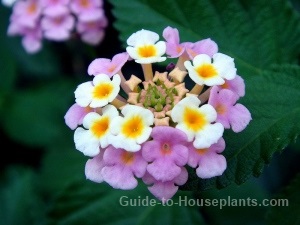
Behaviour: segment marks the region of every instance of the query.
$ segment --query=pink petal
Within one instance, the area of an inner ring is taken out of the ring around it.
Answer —
[[[181,169],[181,173],[173,180],[175,184],[180,185],[182,185],[186,183],[188,179],[188,173],[185,167],[182,167]]]
[[[173,146],[171,150],[172,150],[173,154],[172,153],[171,157],[176,165],[180,166],[184,166],[187,163],[188,159],[188,148],[186,146],[182,145],[176,145],[174,146]]]
[[[86,32],[82,34],[81,35],[81,39],[86,43],[92,45],[98,45],[104,38],[105,34],[104,30],[100,29],[102,30],[98,30]]]
[[[175,163],[170,160],[168,160],[163,158],[155,160],[153,163],[152,163],[147,166],[147,170],[156,180],[161,181],[163,182],[172,180],[181,173],[181,168],[175,164]]]
[[[83,119],[85,115],[91,111],[89,110],[88,110],[84,107],[79,106],[76,102],[75,104],[72,105],[67,112],[64,117],[66,125],[67,124],[73,131],[76,127],[77,129],[77,126],[82,124]]]
[[[42,45],[41,40],[33,37],[31,36],[24,36],[22,40],[22,44],[25,49],[28,53],[35,53],[39,51],[41,49]]]
[[[175,186],[173,182],[157,182],[152,185],[154,186],[148,187],[148,188],[151,193],[157,198],[161,200],[165,200],[170,199],[175,195],[178,189],[178,186]]]
[[[238,132],[242,132],[240,131],[244,130],[251,120],[251,115],[249,111],[246,107],[241,104],[236,104],[236,105],[232,107],[229,113],[229,120],[233,131],[237,133]]]
[[[144,159],[149,162],[153,162],[155,160],[160,158],[161,156],[161,151],[160,153],[161,145],[158,141],[152,140],[153,141],[148,141],[143,144],[142,147],[142,154]]]
[[[207,39],[206,39],[196,42],[193,47],[192,50],[198,54],[205,54],[210,56],[211,57],[216,53],[218,52],[218,47],[216,43],[209,38]]]
[[[153,128],[151,136],[153,137],[153,139],[162,143],[167,142],[171,144],[186,144],[187,138],[186,134],[183,132],[175,128],[167,126],[158,126]]]
[[[197,176],[203,179],[213,178],[211,177],[213,177],[222,175],[225,170],[227,166],[227,163],[225,157],[222,155],[217,154],[213,153],[209,153],[211,154],[205,154],[201,159],[199,163],[199,167],[196,170]]]
[[[88,73],[89,75],[93,75],[95,76],[99,74],[105,74],[106,70],[107,67],[111,64],[111,60],[109,59],[103,58],[99,58],[94,60],[93,60],[88,67]]]
[[[98,155],[93,158],[88,160],[86,163],[85,168],[85,172],[86,178],[92,181],[99,183],[103,182],[103,177],[101,173],[102,168],[106,165],[105,164],[103,160],[103,151],[104,153],[103,149]]]
[[[101,173],[105,182],[106,182],[113,187],[113,188],[118,189],[128,190],[133,189],[137,186],[138,182],[137,181],[134,177],[132,172],[129,167],[124,167],[120,165],[116,165],[114,166],[106,166],[102,169]]]

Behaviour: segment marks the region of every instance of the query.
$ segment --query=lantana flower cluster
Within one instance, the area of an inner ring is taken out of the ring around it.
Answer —
[[[177,191],[179,187],[187,182],[188,177],[187,166],[194,168],[199,179],[206,179],[222,175],[227,166],[225,157],[221,154],[225,148],[225,141],[222,136],[225,129],[231,129],[235,132],[240,132],[245,129],[251,119],[251,115],[247,108],[236,101],[245,95],[245,85],[243,80],[237,73],[233,58],[219,52],[217,44],[209,38],[194,43],[188,42],[180,42],[178,30],[167,26],[163,32],[164,41],[160,41],[157,33],[143,29],[132,34],[127,40],[126,52],[115,55],[112,59],[100,58],[94,60],[88,67],[88,74],[92,76],[92,80],[79,85],[75,91],[75,102],[65,115],[65,122],[71,129],[75,130],[74,139],[76,149],[85,155],[91,157],[86,163],[85,172],[87,179],[96,182],[106,182],[114,188],[127,190],[136,188],[139,177],[147,185],[150,192],[160,200],[170,199]],[[141,65],[144,76],[143,80],[132,74],[130,79],[126,80],[121,69],[128,60],[132,60]],[[167,57],[177,59],[175,63],[167,65],[167,71],[153,73],[152,63],[163,62]],[[190,90],[186,88],[185,83],[187,79],[194,83]],[[121,88],[127,97],[119,95]]]
[[[103,0],[18,0],[14,2],[13,8],[13,12],[10,18],[10,22],[8,30],[8,35],[13,36],[22,36],[22,45],[28,53],[37,53],[42,47],[42,38],[53,41],[65,41],[71,38],[73,31],[75,30],[83,42],[92,45],[97,45],[103,40],[105,32],[104,30],[108,23],[103,8]]]

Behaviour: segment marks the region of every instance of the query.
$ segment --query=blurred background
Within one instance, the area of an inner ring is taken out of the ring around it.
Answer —
[[[75,33],[67,42],[53,42],[44,40],[42,50],[35,54],[29,54],[23,49],[20,37],[7,37],[7,30],[12,9],[0,5],[0,59],[0,137],[1,143],[0,170],[0,225],[25,224],[149,224],[181,225],[196,224],[245,224],[300,224],[300,172],[300,140],[292,138],[292,142],[284,145],[284,149],[275,152],[269,164],[262,168],[262,174],[258,177],[250,175],[244,184],[232,184],[220,190],[216,188],[204,191],[179,191],[175,197],[184,196],[201,199],[242,198],[262,199],[287,198],[291,200],[289,207],[268,207],[264,206],[250,207],[202,207],[122,207],[119,203],[120,196],[147,196],[153,198],[142,184],[136,190],[126,191],[114,190],[105,184],[97,184],[85,179],[84,166],[87,158],[75,149],[72,131],[64,124],[64,116],[69,107],[74,103],[74,91],[78,84],[91,79],[87,74],[87,67],[94,58],[111,58],[117,53],[125,51],[124,40],[128,30],[136,30],[136,24],[126,23],[120,12],[122,9],[120,1],[104,1],[104,10],[109,23],[105,31],[105,38],[98,46],[85,45]],[[299,27],[299,15],[300,1],[294,0],[287,3],[296,15],[293,21]],[[156,8],[151,1],[127,1],[132,10],[139,10],[140,5]],[[130,63],[123,73],[129,76],[136,70]],[[299,50],[295,49],[294,65],[299,65]],[[145,13],[140,12],[145,20],[156,16]],[[237,1],[242,5],[251,5],[251,1]],[[258,13],[250,7],[251,15]],[[162,11],[168,10],[162,2]],[[132,17],[128,19],[140,21],[139,18]],[[172,23],[181,15],[176,14]],[[292,43],[285,42],[282,48]],[[289,18],[286,19],[285,24],[289,24]],[[190,15],[196,15],[195,9]],[[193,6],[187,2],[188,8]],[[174,10],[170,4],[169,9]],[[217,5],[216,1],[211,1]]]

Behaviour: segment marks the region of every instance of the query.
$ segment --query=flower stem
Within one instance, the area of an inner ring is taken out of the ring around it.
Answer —
[[[176,68],[177,66],[180,70],[185,71],[186,71],[186,69],[184,65],[184,62],[190,59],[189,58],[189,57],[185,51],[178,59],[177,63],[175,67]]]
[[[110,103],[113,105],[117,108],[119,108],[127,104],[125,103],[127,102],[125,102],[121,100],[117,97],[118,98],[116,98]],[[122,98],[121,95],[120,97]]]
[[[200,85],[196,84],[195,85],[190,92],[192,94],[194,94],[199,95],[203,89],[204,85]]]
[[[208,89],[202,94],[198,97],[200,99],[201,103],[205,103],[204,102],[208,101],[210,93],[210,91],[212,87],[211,87]]]
[[[144,75],[145,81],[149,81],[153,79],[153,77],[152,64],[141,64],[142,66],[143,71]]]
[[[118,71],[119,76],[120,74],[121,82],[121,86],[125,93],[128,94],[130,92],[130,88],[128,86],[125,82],[126,82],[126,80],[122,72],[120,71],[122,70]]]

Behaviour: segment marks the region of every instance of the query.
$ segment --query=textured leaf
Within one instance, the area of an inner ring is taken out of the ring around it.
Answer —
[[[106,185],[93,184],[89,182],[84,182],[82,183],[75,183],[65,190],[57,199],[53,207],[49,212],[49,224],[68,224],[72,225],[79,224],[97,224],[122,225],[126,224],[131,225],[136,225],[155,224],[159,225],[163,224],[168,225],[180,225],[184,224],[188,225],[193,224],[197,225],[204,224],[203,220],[195,207],[188,207],[175,205],[171,206],[162,206],[150,196],[148,191],[144,186],[140,185],[137,189],[129,191],[114,190]],[[139,206],[139,201],[143,200],[148,199],[148,204],[151,199],[155,202],[156,206]],[[137,205],[135,206],[123,206],[130,202]],[[174,202],[179,203],[175,199]]]
[[[180,0],[167,0],[163,1],[155,0],[133,0],[129,1],[113,0],[111,2],[115,7],[113,12],[116,18],[115,26],[120,32],[120,37],[124,44],[131,34],[142,28],[155,31],[161,34],[164,28],[168,26],[179,28],[181,41],[195,41],[206,38],[211,38],[217,42],[220,51],[235,58],[238,68],[239,73],[245,76],[251,76],[251,73],[257,73],[262,69],[269,68],[271,64],[278,63],[287,63],[296,62],[296,57],[299,53],[300,45],[300,23],[299,16],[293,9],[288,1],[284,0],[274,0],[270,5],[270,1],[266,0],[244,1],[246,0],[226,0],[222,1],[214,0],[192,0],[188,1]]]
[[[63,118],[68,108],[68,104],[71,105],[72,98],[74,87],[71,82],[60,80],[43,86],[39,88],[17,91],[14,94],[6,103],[4,107],[3,123],[6,131],[14,139],[26,144],[40,146],[53,142],[55,139],[60,137],[67,129]]]
[[[47,147],[45,155],[41,163],[42,167],[39,174],[41,190],[48,196],[55,196],[71,183],[78,180],[85,181],[84,169],[85,163],[88,158],[80,152],[75,149],[75,145],[71,136],[66,134],[73,134],[73,130],[68,132],[64,132],[66,133],[54,142],[54,143]]]
[[[259,76],[254,76],[246,81],[247,91],[246,96],[242,98],[242,103],[247,106],[252,114],[252,120],[247,128],[242,133],[225,132],[226,147],[224,154],[228,162],[228,166],[223,175],[216,178],[205,180],[201,180],[194,176],[189,176],[189,181],[184,188],[188,190],[195,189],[207,189],[216,186],[220,188],[226,187],[233,182],[240,184],[246,181],[252,175],[259,176],[262,172],[265,163],[269,163],[274,152],[282,150],[286,146],[300,134],[300,94],[299,90],[300,84],[300,67],[296,66],[283,66],[277,68],[272,71],[265,72]]]
[[[282,191],[281,191],[277,197],[276,196],[277,202],[275,202],[282,205],[280,206],[281,205],[271,207],[267,214],[267,218],[268,224],[273,225],[277,225],[281,224],[292,225],[300,224],[300,206],[299,208],[300,202],[299,190],[300,188],[300,174],[298,174],[294,180]],[[288,206],[284,205],[288,202]]]
[[[35,177],[32,171],[23,169],[10,168],[7,172],[5,181],[5,185],[2,186],[0,190],[0,202],[1,200],[0,209],[0,225],[18,225],[20,224],[25,225],[31,225],[41,223],[41,217],[44,209],[39,198],[36,194],[35,184],[34,179]]]
[[[182,41],[195,41],[206,38],[211,38],[219,44],[219,51],[234,57],[239,74],[246,80],[246,96],[240,100],[250,110],[253,119],[247,129],[238,134],[226,131],[224,136],[227,146],[224,154],[228,162],[228,167],[224,174],[220,177],[212,179],[201,180],[190,170],[189,182],[182,188],[186,190],[207,189],[214,187],[223,188],[234,182],[240,184],[246,181],[252,174],[258,176],[263,170],[265,163],[269,163],[274,152],[282,149],[299,134],[300,96],[298,90],[300,86],[300,75],[299,66],[292,67],[286,66],[272,70],[273,65],[288,62],[296,62],[299,53],[300,35],[299,17],[288,1],[276,0],[271,3],[267,0],[243,1],[233,1],[199,0],[185,1],[181,0],[173,1],[143,0],[139,1],[135,0],[128,2],[119,0],[110,2],[115,6],[114,13],[116,17],[115,27],[119,29],[121,39],[124,43],[130,34],[142,28],[152,30],[161,34],[163,29],[167,26],[175,27],[179,29]]]

